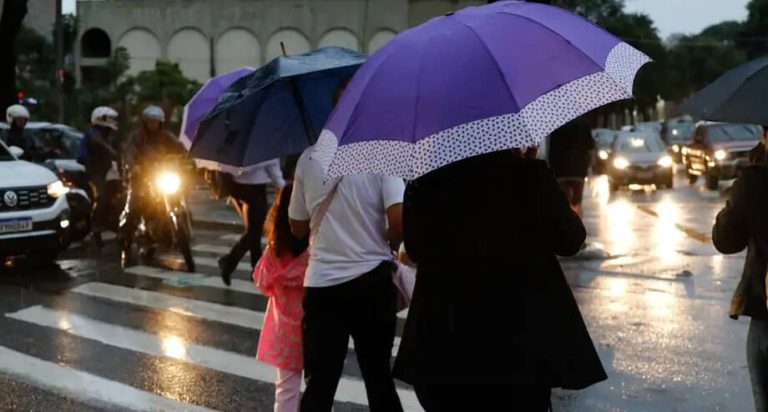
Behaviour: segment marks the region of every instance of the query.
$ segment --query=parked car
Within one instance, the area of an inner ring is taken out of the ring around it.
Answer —
[[[678,118],[676,119],[671,119],[666,122],[662,131],[662,136],[669,149],[670,154],[678,165],[683,162],[682,152],[682,148],[686,146],[691,140],[695,128],[695,124],[692,120],[683,118]]]
[[[658,187],[673,188],[672,158],[667,154],[666,146],[658,135],[651,131],[640,131],[628,132],[624,131],[617,133],[611,145],[611,151],[608,161],[607,172],[611,191],[615,191],[621,187],[633,184],[654,184]]]
[[[592,134],[596,144],[596,150],[594,154],[592,168],[593,174],[603,174],[606,172],[607,164],[606,162],[610,155],[610,147],[617,133],[615,130],[607,129],[593,129]]]
[[[40,165],[20,160],[23,150],[17,147],[8,148],[4,143],[0,142],[0,259],[23,255],[36,260],[47,261],[55,260],[60,251],[68,247],[70,240],[70,210],[65,196],[69,189],[48,169]]]
[[[690,183],[695,184],[699,176],[704,176],[706,189],[717,190],[720,180],[724,180],[736,178],[740,170],[749,164],[749,151],[759,143],[761,135],[761,129],[758,125],[704,122],[697,124],[692,141],[681,150],[686,168],[686,172]]]
[[[71,237],[73,241],[79,241],[85,238],[90,231],[90,214],[92,207],[92,192],[85,172],[85,168],[76,161],[78,150],[84,134],[69,126],[44,122],[30,122],[26,127],[24,133],[36,141],[37,145],[46,154],[41,164],[54,172],[70,190],[66,195],[71,211]],[[0,122],[0,140],[6,142],[9,129],[8,125]]]

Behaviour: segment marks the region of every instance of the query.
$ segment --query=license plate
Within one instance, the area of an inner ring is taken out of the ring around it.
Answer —
[[[640,179],[649,179],[653,177],[653,172],[647,171],[642,171],[637,173],[637,177]]]
[[[10,219],[8,220],[0,220],[0,233],[9,233],[18,232],[31,231],[33,227],[33,223],[31,219]]]

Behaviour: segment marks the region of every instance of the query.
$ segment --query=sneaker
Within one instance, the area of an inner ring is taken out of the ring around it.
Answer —
[[[220,275],[225,285],[230,286],[231,284],[231,276],[237,266],[237,262],[233,262],[229,257],[223,256],[218,259],[218,266],[220,270]]]

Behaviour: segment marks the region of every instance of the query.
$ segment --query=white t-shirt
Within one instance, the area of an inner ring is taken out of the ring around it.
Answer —
[[[310,259],[304,283],[305,287],[328,287],[349,281],[374,269],[383,261],[392,259],[392,253],[386,237],[387,227],[386,210],[390,207],[402,203],[405,187],[402,179],[375,175],[350,175],[341,179],[331,204],[310,247]],[[325,176],[321,164],[311,157],[311,147],[301,155],[296,168],[293,191],[289,208],[289,215],[292,220],[307,221],[317,214],[317,209],[334,186],[334,181],[325,182]]]
[[[237,183],[249,185],[258,185],[271,183],[281,189],[285,184],[285,182],[278,158],[242,168],[237,173],[233,175],[233,180]]]

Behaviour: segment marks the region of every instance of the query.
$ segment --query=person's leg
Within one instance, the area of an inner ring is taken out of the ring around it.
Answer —
[[[339,292],[344,290],[342,285],[322,288],[306,288],[304,300],[304,315],[302,326],[305,391],[300,403],[301,412],[330,412],[333,406],[335,393],[342,374],[349,338],[349,332],[344,317],[344,312],[354,310],[346,305]]]
[[[132,250],[133,238],[141,216],[141,209],[139,188],[132,183],[128,190],[125,206],[120,218],[118,235],[121,249],[121,262],[124,268],[134,264],[134,257]]]
[[[263,233],[263,229],[268,211],[266,185],[254,185],[249,188],[249,201],[248,218],[249,224],[248,229],[251,264],[254,268],[262,254],[262,245],[261,241]]]
[[[751,319],[747,340],[747,358],[751,381],[756,412],[768,412],[768,320]]]
[[[240,261],[248,250],[250,246],[249,229],[250,231],[249,210],[250,206],[248,203],[247,188],[243,185],[236,184],[233,188],[232,193],[233,198],[238,202],[240,211],[243,217],[244,231],[242,235],[227,254],[219,258],[218,263],[220,271],[220,275],[224,283],[228,286],[231,284],[231,276]]]
[[[387,263],[381,265],[372,271],[353,281],[355,286],[353,291],[353,306],[348,312],[357,358],[365,384],[369,405],[371,411],[403,411],[395,386],[390,365],[396,328],[396,289],[392,280],[392,267]]]
[[[302,378],[302,373],[291,371],[284,369],[277,368],[277,374],[275,386],[275,399],[274,412],[298,412],[299,408],[300,394]]]
[[[107,206],[108,201],[105,196],[105,178],[95,173],[90,173],[89,179],[93,194],[93,205],[91,217],[92,229],[92,234],[94,242],[99,248],[104,246],[101,236],[101,232],[105,229]]]

